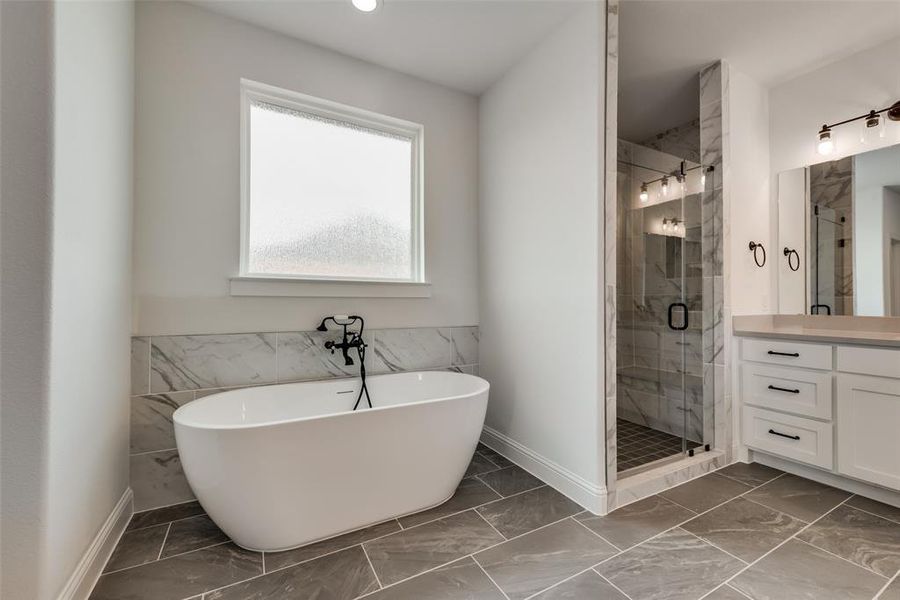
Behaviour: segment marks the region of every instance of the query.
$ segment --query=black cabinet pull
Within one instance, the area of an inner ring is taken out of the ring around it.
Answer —
[[[794,440],[800,440],[800,436],[796,436],[782,433],[778,432],[773,429],[769,429],[767,433],[774,435],[787,438]]]
[[[783,352],[773,351],[769,350],[768,353],[770,355],[782,356],[791,357],[798,357],[801,355],[798,353],[787,353]]]
[[[797,389],[792,389],[780,387],[772,385],[768,385],[768,389],[778,391],[790,393],[795,394],[799,394],[801,390]]]

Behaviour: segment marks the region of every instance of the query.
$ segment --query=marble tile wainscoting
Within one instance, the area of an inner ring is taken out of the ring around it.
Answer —
[[[131,444],[130,450],[131,480],[136,512],[191,501],[194,497],[182,470],[175,442],[172,415],[177,408],[198,398],[230,388],[358,376],[358,365],[345,366],[340,352],[333,354],[324,348],[324,341],[339,339],[340,332],[290,332],[132,337]],[[393,372],[450,369],[471,374],[478,373],[479,329],[473,326],[367,330],[364,337],[368,345],[366,364],[369,375]]]

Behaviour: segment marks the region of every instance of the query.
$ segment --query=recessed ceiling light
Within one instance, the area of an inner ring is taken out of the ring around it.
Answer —
[[[377,9],[379,4],[378,0],[351,0],[354,7],[363,12],[372,12]]]

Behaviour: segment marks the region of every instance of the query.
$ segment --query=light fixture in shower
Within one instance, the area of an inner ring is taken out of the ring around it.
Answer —
[[[833,135],[833,128],[858,121],[863,120],[863,129],[860,138],[862,142],[870,142],[886,136],[884,129],[885,124],[881,114],[886,114],[888,119],[892,121],[900,121],[900,99],[890,106],[879,110],[871,110],[867,113],[831,124],[824,124],[817,134],[817,152],[822,155],[827,155],[836,150]]]

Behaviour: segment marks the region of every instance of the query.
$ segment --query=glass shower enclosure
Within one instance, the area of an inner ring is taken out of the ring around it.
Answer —
[[[708,172],[699,163],[654,149],[619,140],[617,234],[617,470],[621,473],[636,472],[707,449],[712,442],[713,406],[710,384],[705,387],[708,401],[704,401],[704,372],[710,367],[704,359],[704,346],[712,347],[711,339],[704,339],[704,314],[709,315],[715,279],[712,269],[713,244],[716,234],[709,210],[717,210],[712,195],[714,172]]]

